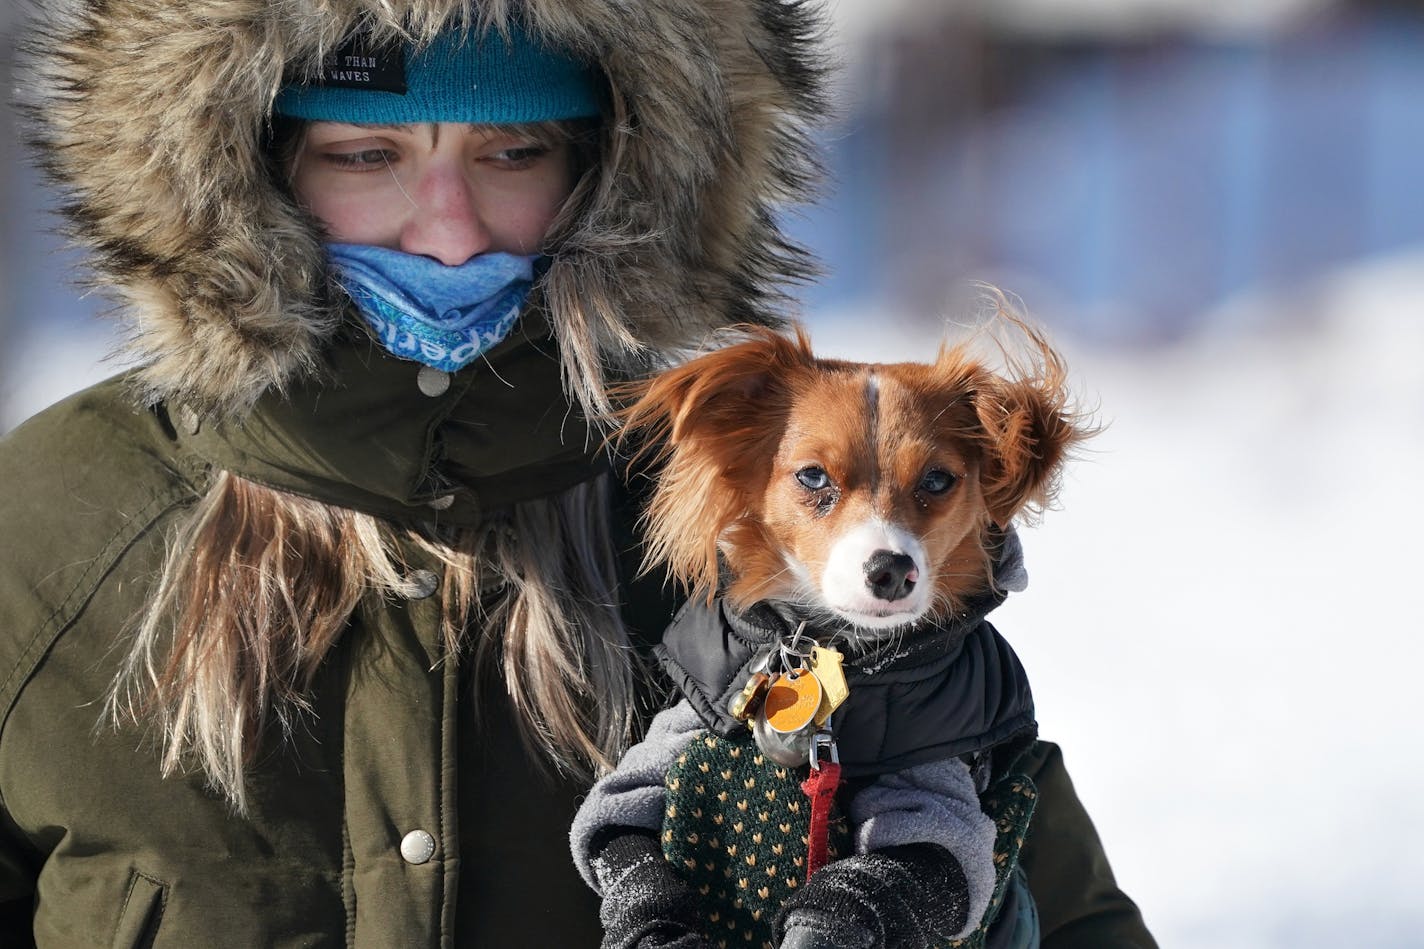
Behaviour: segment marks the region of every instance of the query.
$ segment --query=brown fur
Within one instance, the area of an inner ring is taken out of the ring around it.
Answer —
[[[149,397],[180,400],[215,413],[241,411],[265,391],[316,365],[321,344],[339,322],[341,301],[328,287],[318,227],[273,181],[262,152],[273,100],[289,70],[311,69],[357,25],[423,42],[451,23],[498,30],[519,18],[552,41],[602,63],[614,98],[596,184],[571,224],[549,238],[556,257],[541,294],[561,343],[566,384],[592,414],[606,410],[605,377],[662,364],[731,322],[776,324],[777,286],[810,273],[809,261],[773,224],[773,204],[804,195],[815,164],[802,129],[824,111],[810,54],[818,24],[806,3],[771,0],[196,0],[68,0],[48,5],[19,81],[43,164],[70,196],[67,211],[75,239],[95,252],[96,284],[120,296]]]
[[[786,560],[789,554],[819,579],[829,548],[844,526],[875,514],[921,539],[933,574],[935,609],[942,612],[991,584],[986,548],[990,524],[1004,526],[1024,511],[1051,503],[1062,464],[1073,447],[1092,431],[1069,407],[1063,363],[1041,335],[1015,322],[1022,331],[1029,355],[999,374],[964,345],[943,346],[934,363],[865,364],[815,358],[804,330],[791,339],[768,330],[753,331],[753,339],[700,357],[629,391],[637,399],[623,411],[624,434],[657,443],[661,466],[648,517],[649,563],[666,562],[676,579],[711,596],[718,587],[719,551],[733,578],[724,593],[740,608],[762,599],[797,600],[804,594]],[[811,491],[797,481],[795,472],[813,464],[826,470],[835,488],[828,493]],[[916,489],[931,467],[956,474],[959,482],[941,496]],[[873,377],[879,398],[868,398]]]

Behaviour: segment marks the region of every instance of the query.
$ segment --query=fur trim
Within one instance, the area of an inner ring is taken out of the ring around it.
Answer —
[[[329,286],[316,223],[273,185],[262,147],[273,100],[288,69],[309,69],[358,25],[421,42],[453,22],[475,29],[500,29],[512,20],[602,64],[613,93],[613,113],[600,176],[568,233],[541,289],[563,352],[565,385],[595,417],[608,409],[605,373],[644,372],[679,356],[716,329],[735,323],[776,324],[780,285],[813,273],[806,253],[788,242],[773,219],[775,205],[804,197],[817,170],[805,131],[825,111],[815,57],[819,20],[804,0],[67,0],[46,5],[43,23],[30,43],[19,84],[42,165],[69,195],[65,208],[74,238],[93,252],[98,285],[118,292],[149,399],[178,400],[213,413],[241,412],[261,394],[315,365],[321,346],[340,320],[341,301]]]

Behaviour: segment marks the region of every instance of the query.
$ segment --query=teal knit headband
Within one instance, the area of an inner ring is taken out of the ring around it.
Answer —
[[[452,122],[511,124],[598,116],[601,85],[598,72],[563,53],[536,43],[521,31],[512,30],[507,40],[496,31],[480,36],[447,30],[426,47],[414,51],[406,45],[374,46],[368,39],[354,38],[326,58],[319,77],[285,86],[275,100],[274,111],[293,118],[363,124],[398,124],[424,122]]]

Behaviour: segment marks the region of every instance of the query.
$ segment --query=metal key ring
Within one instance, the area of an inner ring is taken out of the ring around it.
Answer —
[[[817,644],[813,638],[805,635],[807,621],[802,621],[789,640],[782,640],[778,645],[784,669],[797,668],[808,660]]]

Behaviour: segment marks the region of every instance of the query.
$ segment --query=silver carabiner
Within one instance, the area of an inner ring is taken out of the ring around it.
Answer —
[[[813,736],[810,744],[809,755],[809,763],[812,770],[820,770],[820,762],[824,756],[820,749],[824,745],[829,753],[830,763],[839,764],[838,749],[829,725],[818,730]]]

